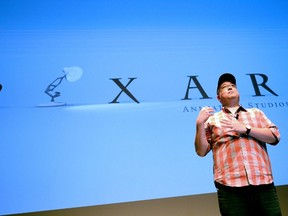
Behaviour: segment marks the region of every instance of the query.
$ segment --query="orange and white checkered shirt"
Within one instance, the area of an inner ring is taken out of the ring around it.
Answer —
[[[267,151],[266,144],[249,136],[239,134],[235,132],[225,132],[225,129],[221,128],[220,120],[224,118],[235,118],[228,109],[222,108],[222,111],[216,113],[208,119],[206,126],[206,137],[211,146],[210,151],[212,148],[213,154],[214,164],[213,168],[215,181],[226,186],[239,187],[250,185],[255,185],[268,184],[273,182],[272,170],[270,160]],[[280,139],[280,134],[277,126],[272,123],[261,110],[254,108],[245,109],[241,106],[236,113],[239,122],[256,128],[269,128],[277,139],[277,144]]]

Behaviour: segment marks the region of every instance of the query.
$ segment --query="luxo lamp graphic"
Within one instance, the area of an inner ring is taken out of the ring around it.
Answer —
[[[63,68],[62,72],[64,72],[64,75],[55,79],[55,80],[50,83],[44,92],[49,96],[51,97],[51,99],[49,103],[44,104],[40,104],[37,106],[44,107],[58,106],[62,106],[66,105],[66,102],[56,102],[55,99],[56,98],[61,96],[61,93],[59,91],[55,91],[56,88],[62,83],[63,79],[65,79],[70,82],[74,82],[78,80],[82,77],[83,73],[83,71],[80,67],[76,66],[72,67],[67,67]]]

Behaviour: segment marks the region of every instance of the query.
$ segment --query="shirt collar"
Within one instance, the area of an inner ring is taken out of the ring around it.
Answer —
[[[239,113],[241,111],[247,112],[247,111],[241,104],[238,109],[237,109],[235,113]],[[225,107],[222,107],[222,111],[226,113],[231,113],[229,109]]]

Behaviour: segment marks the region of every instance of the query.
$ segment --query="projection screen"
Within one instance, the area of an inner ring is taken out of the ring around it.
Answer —
[[[222,108],[216,97],[216,86],[218,78],[224,71],[236,75],[242,105],[247,108],[258,107],[280,128],[281,140],[277,146],[268,146],[276,186],[288,184],[287,135],[287,69],[288,40],[287,15],[288,4],[284,1],[187,1],[183,0],[131,1],[102,0],[96,1],[20,1],[1,0],[0,5],[1,16],[0,21],[0,83],[2,88],[0,92],[1,133],[0,168],[1,172],[0,185],[0,214],[10,214],[126,202],[216,192],[213,184],[212,153],[202,158],[196,155],[194,148],[195,120],[202,106],[213,106],[217,112]]]

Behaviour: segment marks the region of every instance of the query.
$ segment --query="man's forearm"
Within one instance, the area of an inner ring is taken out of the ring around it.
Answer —
[[[254,128],[252,127],[250,132],[249,135],[254,138],[260,141],[267,143],[274,144],[278,143],[278,139],[274,136],[271,130],[267,128]]]
[[[202,157],[206,155],[209,150],[209,144],[207,140],[206,139],[205,129],[204,124],[196,124],[196,128],[195,145],[195,149],[197,154]]]

